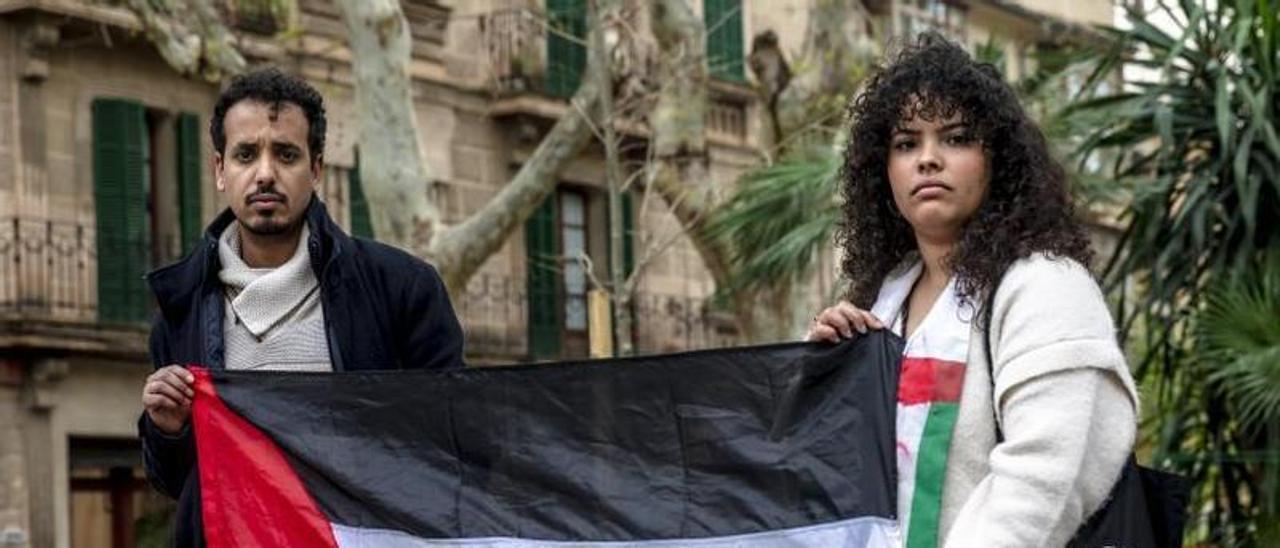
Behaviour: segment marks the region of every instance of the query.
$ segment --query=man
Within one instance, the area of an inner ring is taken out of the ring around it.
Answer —
[[[141,397],[145,410],[139,422],[145,464],[153,486],[179,501],[175,532],[178,545],[202,545],[194,442],[190,426],[193,376],[182,366],[190,364],[238,370],[339,371],[415,368],[445,369],[462,367],[462,333],[440,277],[431,266],[395,248],[345,235],[334,223],[314,193],[323,171],[323,150],[326,122],[320,93],[302,81],[269,68],[234,79],[215,105],[211,127],[215,184],[230,205],[207,229],[203,241],[187,258],[150,274],[148,280],[160,306],[151,333],[150,353],[156,370],[147,380]]]

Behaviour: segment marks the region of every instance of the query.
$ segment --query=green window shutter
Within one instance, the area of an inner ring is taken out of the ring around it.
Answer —
[[[200,240],[203,225],[201,203],[202,185],[201,176],[200,128],[198,115],[190,113],[181,113],[177,119],[177,161],[179,193],[179,212],[182,248],[184,254],[190,252]]]
[[[547,53],[546,92],[554,97],[569,98],[575,93],[581,82],[586,61],[586,48],[583,42],[573,40],[566,35],[585,41],[587,26],[587,7],[586,0],[546,0],[546,6],[550,28],[547,37]]]
[[[623,235],[623,270],[625,276],[630,277],[635,269],[635,256],[634,252],[635,238],[634,214],[632,197],[630,193],[622,193],[621,198],[622,221]]]
[[[97,99],[92,104],[94,192],[97,223],[97,243],[99,306],[99,320],[105,323],[134,323],[147,321],[150,308],[150,299],[143,277],[149,267],[150,247],[149,236],[148,192],[146,185],[148,137],[144,106],[136,102],[120,99]]]
[[[528,307],[528,345],[531,358],[536,359],[557,358],[560,354],[561,323],[560,319],[561,307],[558,296],[559,286],[557,236],[556,195],[552,194],[525,223]]]
[[[356,150],[354,166],[348,173],[350,213],[350,228],[353,236],[373,239],[374,235],[371,223],[369,205],[363,192],[360,174],[359,154]]]
[[[743,44],[743,23],[741,7],[741,0],[704,0],[704,20],[707,30],[707,56],[711,76],[717,78],[734,82],[745,82]]]

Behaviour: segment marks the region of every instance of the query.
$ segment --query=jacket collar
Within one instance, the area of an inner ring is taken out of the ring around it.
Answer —
[[[179,261],[149,273],[147,279],[161,309],[166,316],[179,315],[193,302],[191,297],[209,284],[221,284],[216,275],[221,267],[217,252],[217,241],[219,236],[235,219],[234,213],[228,207],[207,227],[200,243],[190,254]],[[313,270],[321,281],[328,266],[348,251],[351,245],[350,239],[333,221],[319,197],[313,194],[303,217],[310,231],[307,244]]]

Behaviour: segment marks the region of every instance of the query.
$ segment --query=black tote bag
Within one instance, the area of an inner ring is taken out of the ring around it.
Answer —
[[[1190,483],[1181,476],[1140,466],[1132,454],[1122,470],[1121,475],[1102,507],[1085,521],[1067,546],[1071,548],[1165,548],[1181,546],[1186,519],[1186,509],[1190,492]],[[985,329],[990,330],[992,312],[998,281],[989,294],[984,307]],[[994,395],[994,376],[989,332],[984,338],[989,377]],[[995,404],[993,400],[993,418],[996,428],[997,443],[1003,442],[1003,434],[995,417]]]

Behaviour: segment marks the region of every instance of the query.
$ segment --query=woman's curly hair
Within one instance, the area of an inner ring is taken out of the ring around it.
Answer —
[[[847,298],[860,308],[870,308],[885,277],[917,247],[912,228],[895,208],[887,167],[892,132],[904,121],[917,116],[927,120],[944,120],[958,114],[989,157],[991,179],[987,195],[947,259],[962,299],[972,302],[992,290],[1005,269],[1017,260],[1039,251],[1055,257],[1069,257],[1088,267],[1093,257],[1087,236],[1074,217],[1065,171],[1050,154],[1045,137],[1021,106],[1018,97],[992,64],[975,62],[962,48],[936,33],[926,33],[902,49],[887,66],[874,73],[850,107],[849,118],[852,124],[842,167],[843,218],[836,238],[844,253],[842,270],[851,283]]]

